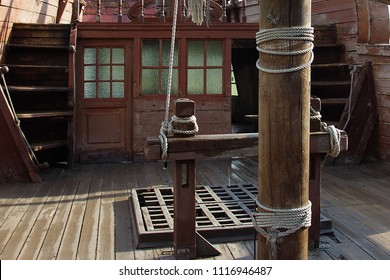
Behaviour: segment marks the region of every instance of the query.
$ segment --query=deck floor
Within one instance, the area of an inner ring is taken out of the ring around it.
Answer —
[[[163,185],[168,186],[172,185],[171,168],[164,170],[161,163],[150,162],[146,163],[128,163],[79,165],[73,169],[51,168],[42,172],[43,182],[35,184],[31,183],[0,185],[0,259],[40,259],[44,260],[61,259],[73,260],[82,259],[130,260],[135,259],[172,259],[172,248],[135,249],[129,204],[129,195],[132,189]],[[333,221],[333,234],[322,235],[319,249],[309,252],[310,259],[390,259],[390,163],[376,162],[352,167],[322,167],[321,201],[322,213]],[[208,185],[257,184],[257,159],[234,159],[232,160],[207,160],[197,161],[197,179],[199,184]],[[243,241],[213,244],[222,254],[214,259],[254,259],[254,241]]]

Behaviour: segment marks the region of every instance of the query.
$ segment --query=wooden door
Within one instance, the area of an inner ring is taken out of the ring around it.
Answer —
[[[131,100],[132,46],[131,41],[115,40],[83,40],[78,43],[77,54],[77,81],[76,104],[76,154],[80,162],[114,162],[128,160],[132,158],[131,139]]]

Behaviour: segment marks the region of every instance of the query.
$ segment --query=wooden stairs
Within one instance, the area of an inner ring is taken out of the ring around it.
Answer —
[[[9,42],[6,47],[5,64],[10,68],[7,77],[8,87],[15,110],[20,121],[20,125],[27,139],[39,162],[47,162],[51,164],[56,164],[61,162],[68,163],[72,161],[72,152],[73,134],[72,129],[73,113],[73,94],[72,89],[69,85],[69,54],[72,50],[70,43],[71,26],[63,24],[14,24]]]
[[[345,122],[343,113],[346,108],[348,101],[351,87],[350,64],[342,62],[345,51],[343,45],[338,43],[336,26],[319,26],[315,28],[315,35],[314,60],[311,66],[311,95],[321,99],[321,109],[322,121],[330,125],[334,125],[341,130]]]
[[[344,46],[338,43],[336,25],[329,26],[319,26],[315,27],[315,34],[314,61],[311,67],[311,93],[312,97],[318,97],[321,101],[321,121],[345,131],[348,136],[349,147],[347,151],[342,152],[336,159],[327,159],[325,164],[358,164],[362,161],[369,141],[378,117],[374,83],[371,64],[367,63],[363,65],[353,65],[345,62],[344,56],[345,52]]]

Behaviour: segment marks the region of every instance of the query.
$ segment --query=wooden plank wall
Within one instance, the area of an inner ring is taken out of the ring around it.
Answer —
[[[14,0],[1,0],[0,3],[0,63],[2,59],[5,48],[5,45],[10,35],[13,23],[56,23],[57,10],[59,1],[57,0],[26,1]],[[63,15],[61,23],[69,23],[71,18],[73,0],[69,0]]]

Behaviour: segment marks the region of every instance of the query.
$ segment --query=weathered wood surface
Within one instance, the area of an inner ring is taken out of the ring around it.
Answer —
[[[198,159],[212,157],[229,157],[250,156],[254,156],[258,155],[258,133],[241,133],[239,134],[220,134],[196,135],[191,138],[168,138],[169,147],[168,152],[168,159],[172,160],[191,159]],[[328,153],[330,149],[329,134],[325,132],[312,132],[310,139],[310,153]],[[157,160],[161,158],[161,145],[158,137],[148,137],[145,142],[144,152],[147,159],[152,160]],[[346,133],[341,130],[341,149],[344,150],[348,148],[348,139]]]
[[[172,185],[171,162],[168,171],[163,169],[161,162],[81,165],[72,169],[52,168],[42,171],[43,182],[34,184],[26,183],[4,185],[0,187],[0,259],[63,259],[67,260],[107,258],[121,260],[142,259],[173,259],[171,248],[136,249],[131,222],[133,217],[130,213],[128,198],[131,189],[142,187],[154,187],[158,185]],[[390,165],[384,161],[345,168],[341,166],[322,168],[321,205],[322,213],[332,220],[334,235],[324,235],[320,237],[321,249],[309,251],[309,259],[379,259],[390,260],[390,210],[388,206],[390,202]],[[229,160],[198,160],[196,165],[197,169],[197,184],[210,185],[225,185],[239,183],[257,184],[257,160],[248,158]],[[235,259],[253,259],[253,241],[214,244],[222,254],[212,259],[230,260]],[[103,230],[99,231],[90,239],[82,237],[93,228],[92,224],[109,225],[107,235]],[[104,247],[108,253],[96,252]],[[94,202],[97,208],[90,208]]]
[[[261,204],[274,209],[284,209],[299,208],[307,206],[309,198],[310,114],[310,66],[301,70],[277,74],[259,70],[259,155],[258,159],[259,189],[259,195],[258,199]],[[280,0],[275,1],[259,1],[259,30],[292,27],[311,27],[311,0],[305,0],[288,2]],[[308,259],[308,228],[303,227],[279,240],[274,250],[266,237],[259,233],[257,259]],[[287,69],[303,65],[309,61],[311,54],[278,56],[259,53],[259,64],[268,69]],[[274,40],[261,46],[270,49],[280,51],[293,51],[305,49],[309,46],[308,42],[296,42],[286,41],[276,44]],[[260,207],[258,211],[264,211]]]

